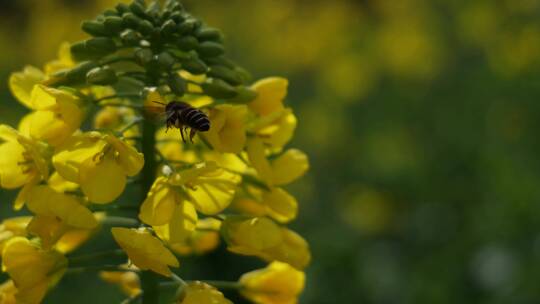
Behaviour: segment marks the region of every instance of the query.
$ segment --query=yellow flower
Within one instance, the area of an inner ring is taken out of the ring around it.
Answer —
[[[49,288],[55,285],[63,275],[67,267],[68,261],[63,255],[56,251],[51,250],[47,251],[40,248],[36,245],[25,238],[20,237],[16,237],[7,242],[3,250],[2,257],[2,269],[9,274],[18,290],[16,295],[17,303],[22,303],[37,304],[41,302]]]
[[[223,294],[215,288],[205,283],[200,282],[189,283],[185,290],[185,297],[177,302],[180,304],[232,304],[232,302],[225,298]]]
[[[58,192],[65,193],[63,192],[73,191],[77,190],[79,187],[79,185],[75,183],[68,181],[55,171],[50,177],[47,183],[51,188]]]
[[[235,194],[237,186],[241,180],[240,176],[229,172],[225,169],[221,168],[214,162],[207,162],[194,165],[192,168],[173,174],[169,179],[170,184],[176,186],[184,186],[189,199],[194,205],[197,211],[207,215],[214,215],[219,213],[229,206]]]
[[[294,232],[284,227],[279,226],[268,219],[264,218],[251,218],[244,216],[229,216],[222,225],[222,233],[228,244],[228,250],[232,252],[244,255],[256,256],[268,261],[279,261],[287,263],[298,269],[304,269],[309,263],[311,259],[311,254],[309,250],[309,246],[303,238]]]
[[[27,228],[29,233],[40,237],[44,249],[50,249],[68,230],[75,229],[93,229],[97,227],[98,223],[92,212],[80,203],[75,197],[54,191],[53,189],[47,186],[40,185],[33,188],[28,195],[27,206],[36,215],[29,224]]]
[[[305,282],[305,274],[295,269],[286,263],[277,262],[273,262],[265,268],[257,270],[244,274],[239,281],[243,288],[241,292],[245,297],[257,304],[294,304],[298,303],[298,297],[304,288]]]
[[[7,189],[12,189],[17,188],[29,183],[34,182],[34,183],[47,178],[49,173],[46,147],[43,143],[37,142],[22,135],[12,128],[5,125],[0,125],[0,139],[5,140],[0,145],[0,155],[3,155],[0,159],[0,186]]]
[[[207,141],[211,144],[213,148],[220,152],[229,153],[238,153],[243,150],[246,140],[246,133],[245,122],[247,114],[247,107],[243,105],[218,105],[210,110],[209,118],[211,122],[210,130],[203,134]]]
[[[20,217],[10,218],[3,220],[0,226],[0,252],[2,251],[5,243],[10,239],[16,236],[26,236],[26,228],[32,217],[28,216],[22,216]]]
[[[269,77],[256,82],[251,88],[257,92],[257,96],[252,102],[248,104],[250,110],[257,114],[257,117],[249,124],[248,128],[249,132],[253,133],[262,140],[267,145],[275,149],[280,150],[284,145],[290,141],[296,128],[297,120],[291,109],[284,107],[283,103],[287,93],[288,82],[287,79],[276,77]]]
[[[11,74],[9,81],[9,87],[12,93],[16,98],[19,101],[28,108],[32,108],[31,94],[34,86],[44,81],[46,78],[45,74],[40,70],[32,66],[26,66],[22,71]]]
[[[101,109],[94,117],[94,127],[97,129],[106,129],[116,131],[120,131],[130,123],[136,119],[135,111],[133,109],[125,107],[114,107],[106,106]],[[135,137],[140,136],[140,131],[138,126],[133,126],[122,132],[124,137]],[[137,142],[134,140],[127,140],[126,142],[133,146]],[[108,95],[115,93],[113,92]]]
[[[45,64],[44,70],[47,75],[51,75],[56,72],[70,68],[72,68],[75,64],[72,58],[70,50],[71,44],[67,42],[63,42],[60,46],[58,50],[58,59],[53,60]]]
[[[183,242],[172,244],[169,245],[173,251],[181,255],[192,255],[190,254],[201,255],[210,252],[217,248],[220,242],[219,230],[221,225],[221,221],[211,218],[206,218],[198,221],[196,226],[196,230],[187,237]]]
[[[260,117],[250,122],[248,127],[248,131],[255,134],[259,138],[267,145],[277,151],[280,151],[292,138],[297,125],[297,119],[291,109],[288,108],[272,113],[266,116]]]
[[[269,190],[265,190],[248,186],[249,196],[237,199],[234,203],[235,208],[245,214],[256,216],[268,216],[281,223],[286,223],[296,218],[298,210],[298,204],[295,198],[283,189],[282,188],[274,187]]]
[[[137,273],[130,271],[102,271],[99,275],[101,279],[108,283],[114,284],[120,287],[123,293],[130,297],[133,297],[137,295],[141,292],[140,279]]]
[[[171,161],[191,163],[196,162],[200,160],[197,154],[192,150],[186,150],[179,136],[176,132],[167,132],[165,128],[160,128],[156,134],[156,139],[157,143],[156,146],[161,155],[163,155],[166,159]]]
[[[35,85],[32,91],[30,103],[29,107],[35,111],[25,116],[21,121],[19,128],[23,134],[27,135],[35,139],[44,141],[56,147],[63,142],[77,130],[78,130],[84,118],[84,114],[79,97],[65,91],[47,87],[43,85]]]
[[[254,138],[248,141],[247,150],[248,158],[260,177],[270,186],[275,185],[277,186],[289,184],[304,175],[309,168],[309,162],[306,154],[299,150],[295,149],[289,149],[271,161],[268,160],[263,142],[260,139]]]
[[[16,297],[17,289],[14,284],[12,280],[9,280],[0,285],[0,304],[16,304]]]
[[[124,190],[126,182],[126,176],[134,176],[141,170],[144,164],[144,159],[142,154],[133,147],[113,136],[108,134],[104,135],[97,132],[83,133],[85,134],[74,135],[58,148],[57,153],[53,158],[53,163],[58,173],[66,180],[79,184],[83,192],[88,198],[92,202],[100,204],[110,203],[120,196]]]
[[[5,243],[12,238],[18,236],[27,236],[27,233],[31,232],[28,226],[33,219],[31,216],[22,216],[20,217],[10,218],[3,221],[0,225],[0,252],[2,251]],[[54,247],[56,250],[62,253],[67,253],[72,251],[80,246],[87,240],[97,231],[97,227],[93,229],[70,229],[65,232],[56,243]],[[103,213],[96,213],[95,215],[96,219],[101,220],[105,217]],[[48,236],[52,232],[54,227],[43,227],[46,229]]]
[[[141,230],[115,227],[111,230],[114,238],[120,246],[127,254],[133,264],[142,270],[151,270],[162,275],[167,276],[171,276],[171,271],[168,267],[179,267],[179,263],[175,256],[164,246],[160,240],[155,237],[149,232],[145,230]]]
[[[283,110],[283,101],[287,94],[288,80],[284,78],[276,77],[268,77],[260,80],[252,85],[252,89],[257,93],[257,97],[250,103],[248,105],[251,110],[259,115],[263,116]]]

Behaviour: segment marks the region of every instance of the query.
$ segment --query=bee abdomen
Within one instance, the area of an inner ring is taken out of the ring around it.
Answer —
[[[193,108],[189,108],[184,110],[181,114],[181,118],[185,124],[194,129],[201,131],[209,131],[210,122],[207,116],[201,111],[197,109]]]

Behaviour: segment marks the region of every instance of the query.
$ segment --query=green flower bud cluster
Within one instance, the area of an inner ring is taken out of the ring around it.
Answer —
[[[106,11],[95,19],[83,22],[82,29],[92,37],[86,40],[75,43],[70,47],[73,59],[81,63],[72,69],[58,72],[51,82],[57,85],[113,85],[123,77],[131,77],[147,85],[168,86],[168,93],[172,93],[180,97],[190,93],[187,86],[192,80],[184,78],[180,72],[185,71],[194,76],[204,75],[204,82],[196,83],[205,95],[218,99],[230,99],[236,102],[247,102],[255,98],[255,93],[245,85],[250,79],[250,75],[225,56],[222,32],[207,25],[184,10],[183,6],[176,0],[166,1],[163,7],[158,0],[147,5],[144,0],[136,0],[129,4],[119,3],[115,8]]]

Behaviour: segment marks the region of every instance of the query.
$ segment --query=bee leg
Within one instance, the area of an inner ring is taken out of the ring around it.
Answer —
[[[193,144],[193,137],[195,136],[196,132],[196,130],[192,128],[190,132],[190,140]]]
[[[184,136],[183,127],[178,128],[180,129],[181,137],[183,142],[185,143],[186,142]]]

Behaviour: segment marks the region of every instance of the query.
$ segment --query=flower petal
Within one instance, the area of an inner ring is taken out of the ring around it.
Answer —
[[[0,163],[0,186],[7,189],[12,189],[20,187],[29,182],[35,174],[32,170],[26,171],[25,169],[31,164],[27,164],[24,156],[25,148],[17,142],[6,142],[1,144],[0,145]]]
[[[106,156],[101,161],[96,163],[92,158],[84,162],[80,167],[79,178],[81,189],[91,202],[99,204],[106,204],[112,202],[122,194],[125,188],[126,182],[125,172],[122,166],[120,166],[116,160],[110,156]]]
[[[53,157],[53,164],[58,173],[65,179],[72,182],[79,183],[79,169],[81,164],[101,153],[107,144],[107,142],[101,139],[100,133],[87,133],[86,134],[76,135],[71,137],[58,148],[56,153]]]
[[[307,156],[304,152],[296,149],[290,149],[271,162],[273,181],[274,185],[283,185],[288,184],[294,181],[304,175],[309,168],[309,164]]]
[[[257,81],[252,87],[258,94],[256,98],[249,104],[250,109],[256,113],[263,116],[279,110],[283,109],[283,101],[287,94],[288,80],[284,78],[276,77],[270,77]]]
[[[19,101],[28,108],[33,109],[33,106],[31,100],[31,94],[34,86],[41,82],[45,80],[45,74],[40,70],[34,67],[30,66],[26,66],[23,71],[14,73],[10,76],[9,81],[9,86],[12,93],[17,99]]]
[[[173,216],[173,213],[182,200],[179,194],[173,189],[166,184],[166,179],[160,176],[155,182],[148,194],[140,209],[139,219],[148,225],[159,226],[167,224]]]
[[[165,276],[170,276],[171,272],[168,266],[179,267],[179,263],[175,256],[163,245],[161,241],[145,230],[141,230],[115,227],[111,230],[114,238],[120,246],[127,254],[132,263],[142,270],[151,270]]]

